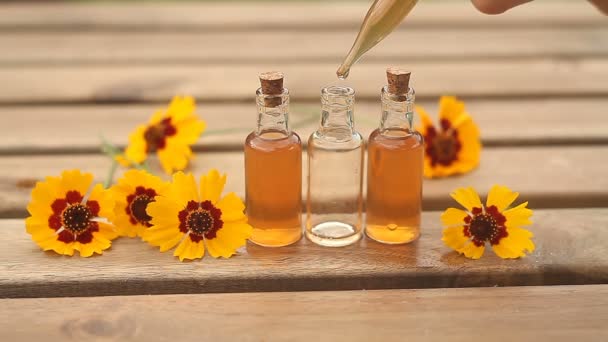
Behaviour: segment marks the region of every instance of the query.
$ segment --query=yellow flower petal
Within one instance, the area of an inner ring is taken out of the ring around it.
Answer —
[[[179,122],[183,120],[187,120],[193,116],[196,108],[195,99],[191,96],[174,96],[167,110],[167,115],[171,117],[173,122]]]
[[[247,217],[244,212],[245,206],[242,200],[232,191],[225,196],[218,202],[217,206],[222,212],[222,221],[227,222],[241,221]]]
[[[207,174],[202,176],[200,180],[200,188],[201,200],[204,201],[208,200],[215,204],[216,204],[220,197],[226,182],[226,174],[222,175],[215,169],[211,169]]]
[[[506,219],[506,223],[505,224],[507,228],[520,228],[520,227],[532,224],[531,218],[533,212],[527,207],[528,201],[515,207],[502,212]]]
[[[237,249],[245,245],[247,240],[251,235],[253,229],[249,224],[240,222],[242,223],[225,223],[223,227],[217,232],[216,238],[212,239],[205,239],[210,255],[216,258],[222,257],[227,258],[235,254]]]
[[[66,171],[63,171],[61,177],[61,186],[64,191],[78,191],[81,195],[85,195],[89,189],[93,181],[93,175],[90,173],[81,173],[80,170],[70,170]]]
[[[166,139],[166,147],[157,151],[157,153],[163,169],[167,174],[171,174],[175,171],[181,171],[185,169],[192,157],[192,151],[190,147],[179,139],[174,137]]]
[[[534,251],[535,247],[531,239],[533,235],[530,231],[519,228],[507,228],[508,236],[500,240],[499,245],[493,245],[492,247],[496,255],[502,258],[517,258],[526,256],[526,251],[530,253]]]
[[[457,251],[463,254],[467,257],[473,259],[478,259],[483,255],[485,248],[485,246],[476,246],[474,243],[470,242],[470,243],[459,249]]]
[[[439,116],[440,120],[445,119],[451,122],[452,124],[457,121],[457,119],[464,111],[464,103],[458,100],[453,96],[442,96],[439,101]]]
[[[129,143],[124,153],[125,156],[128,161],[133,162],[139,164],[147,159],[147,144],[144,137],[145,132],[148,127],[141,125],[136,128],[129,136]]]
[[[206,128],[206,123],[193,117],[191,119],[179,122],[176,125],[177,130],[179,139],[185,144],[190,145],[196,143]]]
[[[455,250],[459,250],[463,248],[468,241],[469,243],[469,238],[464,235],[464,229],[461,225],[460,227],[453,227],[447,228],[443,230],[443,234],[442,241],[449,247]]]
[[[191,173],[185,174],[181,171],[173,174],[173,185],[172,190],[173,194],[173,198],[181,203],[184,208],[189,201],[194,201],[199,202],[199,196],[196,183],[194,177]]]
[[[505,186],[498,185],[494,185],[489,191],[486,203],[486,207],[492,206],[496,206],[499,211],[501,212],[511,205],[516,198],[517,198],[520,193],[514,192]]]
[[[451,193],[450,196],[469,211],[472,211],[473,208],[481,208],[482,206],[479,196],[476,192],[471,186],[467,188],[460,188]]]
[[[198,258],[202,258],[204,251],[204,246],[202,252],[199,257],[198,253],[201,251],[199,244],[202,244],[202,241],[195,243],[188,237],[185,237],[182,241],[178,246],[173,255],[179,258],[180,262],[186,259],[193,260]]]
[[[462,210],[455,208],[449,208],[441,214],[441,220],[445,227],[461,226],[465,223],[464,220],[468,216],[468,213]]]
[[[163,239],[159,241],[160,252],[165,252],[173,248],[184,239],[184,235],[182,232],[176,234],[175,231],[173,234],[175,234],[173,237],[166,239],[168,238],[163,238]]]

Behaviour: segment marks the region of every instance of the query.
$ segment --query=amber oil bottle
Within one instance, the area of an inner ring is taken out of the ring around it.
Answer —
[[[382,106],[382,116],[379,128],[372,132],[368,141],[368,160],[366,214],[366,235],[379,242],[389,244],[401,244],[410,242],[419,238],[422,202],[422,189],[424,149],[422,136],[412,129],[413,111],[415,96],[414,89],[409,86],[410,73],[399,68],[389,68],[387,71],[388,85],[383,88],[381,96]]]
[[[289,92],[283,85],[283,74],[276,72],[260,73],[261,88],[256,91],[256,97],[258,112],[257,129],[246,138],[244,149],[245,159],[246,201],[246,210],[250,223],[254,229],[250,241],[262,246],[275,247],[289,245],[299,240],[302,235],[301,219],[302,201],[302,151],[300,137],[289,128]]]

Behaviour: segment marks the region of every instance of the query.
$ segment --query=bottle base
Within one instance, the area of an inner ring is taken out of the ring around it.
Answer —
[[[282,247],[287,246],[293,244],[297,242],[301,239],[302,235],[301,228],[279,229],[264,229],[254,228],[252,235],[249,240],[253,243],[260,246],[267,247]]]
[[[328,221],[316,225],[311,229],[306,231],[306,237],[315,244],[327,247],[341,247],[353,244],[362,238],[362,233],[353,226],[346,223],[335,221]]]
[[[390,224],[388,225],[367,225],[365,231],[367,237],[380,243],[387,244],[406,244],[418,239],[420,235],[420,229],[417,227],[400,227],[394,224]]]

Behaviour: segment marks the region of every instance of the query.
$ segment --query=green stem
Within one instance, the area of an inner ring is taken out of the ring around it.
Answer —
[[[112,185],[115,172],[116,172],[118,166],[118,162],[114,160],[113,161],[110,167],[108,174],[104,183],[104,188],[108,188]]]

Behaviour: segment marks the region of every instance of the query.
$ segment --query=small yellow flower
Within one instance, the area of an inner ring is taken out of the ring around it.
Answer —
[[[108,191],[104,190],[101,184],[94,185],[87,199],[86,194],[93,182],[93,175],[89,173],[82,173],[78,170],[63,171],[61,177],[47,177],[45,181],[38,182],[32,192],[32,198],[27,208],[30,215],[26,220],[26,229],[36,244],[46,251],[52,250],[59,254],[72,256],[76,249],[82,257],[89,257],[95,253],[100,254],[111,246],[111,242],[117,235],[112,225],[107,223],[113,219],[113,209],[114,205],[112,197]]]
[[[147,213],[146,209],[150,203],[155,201],[156,196],[166,190],[168,184],[157,177],[142,170],[130,170],[110,189],[116,202],[114,211],[115,217],[114,223],[120,236],[130,236],[128,237],[142,236],[145,230],[151,226],[150,222],[151,218]]]
[[[442,177],[469,172],[479,165],[481,146],[478,128],[470,116],[465,110],[463,102],[452,96],[441,96],[439,106],[439,128],[435,127],[427,112],[421,107],[417,106],[416,110],[420,115],[422,123],[417,129],[424,137],[425,149],[424,176],[428,178]]]
[[[195,100],[191,97],[183,97],[175,96],[167,109],[158,111],[154,114],[147,125],[138,126],[129,137],[129,144],[126,149],[124,157],[117,159],[123,166],[129,162],[140,164],[146,160],[149,153],[156,152],[163,168],[166,173],[170,174],[175,170],[184,170],[192,157],[191,145],[195,143],[206,128],[206,123],[198,118],[195,113]]]
[[[442,240],[446,245],[469,258],[476,259],[480,258],[484,253],[486,242],[490,243],[496,255],[502,258],[515,258],[524,257],[527,252],[534,252],[535,246],[531,239],[534,235],[529,231],[520,227],[532,224],[530,220],[533,211],[527,208],[527,202],[509,209],[510,206],[520,194],[512,191],[506,186],[494,185],[489,192],[485,207],[481,202],[480,198],[473,188],[459,188],[452,193],[451,197],[464,207],[466,211],[455,208],[448,208],[441,216],[442,223],[445,227]]]
[[[239,197],[234,193],[230,193],[220,199],[226,179],[226,175],[220,175],[217,170],[211,170],[208,174],[201,177],[199,190],[192,174],[180,172],[174,174],[172,183],[166,191],[160,193],[155,202],[149,203],[147,212],[152,218],[151,222],[152,227],[145,231],[143,239],[152,245],[160,247],[160,251],[164,252],[178,245],[174,253],[181,261],[185,259],[193,260],[204,256],[206,247],[210,255],[216,258],[221,257],[227,258],[233,255],[239,247],[243,246],[252,233],[252,228],[247,222],[247,218],[244,212],[245,206]]]

